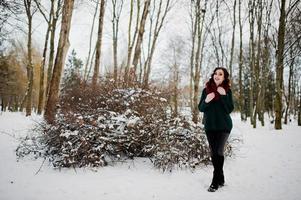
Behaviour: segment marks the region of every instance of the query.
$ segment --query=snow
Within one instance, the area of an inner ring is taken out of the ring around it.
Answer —
[[[243,199],[270,200],[296,200],[301,198],[301,128],[293,124],[283,126],[283,130],[274,130],[271,124],[253,129],[249,123],[241,122],[238,114],[233,114],[233,121],[234,127],[230,138],[242,138],[242,142],[235,145],[234,156],[226,159],[225,166],[226,186],[213,193],[206,192],[211,180],[212,166],[202,166],[192,171],[188,169],[165,172],[155,169],[149,159],[138,158],[122,163],[97,169],[89,168],[64,169],[60,170],[54,169],[46,162],[42,165],[44,159],[34,159],[27,157],[18,161],[15,155],[15,150],[19,143],[19,138],[31,134],[31,129],[36,121],[42,120],[40,116],[25,117],[25,113],[15,113],[5,112],[0,114],[0,156],[1,160],[0,171],[0,200],[65,200],[70,199],[74,200],[91,199],[114,200],[165,200],[170,199],[175,200],[220,199],[239,200]]]

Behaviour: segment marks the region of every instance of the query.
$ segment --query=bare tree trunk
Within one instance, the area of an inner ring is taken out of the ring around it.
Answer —
[[[288,88],[288,95],[286,101],[286,107],[285,111],[284,124],[287,124],[288,112],[290,108],[291,96],[291,89],[293,73],[293,68],[295,63],[294,60],[295,62],[295,57],[293,57],[293,54],[292,49],[290,50],[291,62],[289,66],[289,71]]]
[[[38,110],[38,114],[41,114],[43,109],[44,99],[44,82],[45,68],[45,64],[47,49],[48,40],[49,36],[49,31],[50,33],[49,26],[46,33],[46,35],[44,47],[43,53],[43,57],[41,65],[40,74],[40,82],[39,87],[40,87],[39,91],[39,95]]]
[[[253,94],[254,86],[253,88],[254,80],[254,63],[255,55],[254,45],[255,47],[254,40],[254,13],[255,1],[249,1],[249,14],[250,32],[249,51],[249,56],[250,62],[249,60],[250,74],[250,81],[249,98],[250,98],[249,103],[249,113],[251,124],[253,124],[253,117],[254,107],[253,102],[254,102],[253,98]]]
[[[90,34],[89,43],[89,47],[88,56],[85,64],[84,73],[84,81],[87,81],[88,79],[89,74],[88,72],[88,68],[90,61],[91,54],[92,42],[92,36],[93,34],[95,21],[98,9],[98,5],[99,5],[97,1],[96,5],[93,18],[91,30]],[[92,60],[93,58],[93,54],[91,59]]]
[[[299,99],[298,114],[298,126],[301,126],[301,88],[300,86],[299,93]]]
[[[133,61],[132,63],[134,68],[132,76],[133,74],[134,76],[134,80],[135,80],[137,68],[138,63],[141,57],[141,44],[142,44],[145,27],[146,21],[149,11],[150,4],[151,0],[145,0],[144,5],[144,7],[142,15],[140,22],[139,28],[138,35],[135,48]]]
[[[169,82],[171,91],[170,104],[172,109],[171,110],[172,116],[178,116],[179,101],[179,86],[180,74],[179,70],[180,66],[179,61],[183,57],[184,49],[183,50],[184,42],[182,38],[183,37],[177,36],[173,38],[169,38],[169,43],[166,49],[163,54],[162,59],[164,61],[168,61],[168,65],[170,69],[170,75]]]
[[[133,40],[131,40],[131,33],[132,21],[134,0],[131,0],[130,15],[128,30],[128,46],[127,63],[125,68],[124,79],[124,83],[127,84],[128,84],[129,73],[130,63],[131,65],[132,52],[134,44],[135,43],[138,31],[140,18],[140,0],[137,0],[137,11],[136,26],[133,38]]]
[[[261,56],[261,38],[262,20],[262,1],[258,1],[257,10],[256,8],[257,14],[257,27],[258,31],[257,48],[257,53],[255,66],[254,71],[255,77],[254,85],[255,103],[256,108],[254,109],[253,118],[253,128],[256,128],[257,124],[257,115],[261,108],[260,109],[260,104],[259,100],[260,100],[261,86],[259,83],[260,63],[259,63]]]
[[[95,87],[97,83],[99,74],[99,70],[101,54],[102,41],[103,27],[104,22],[105,4],[105,0],[99,0],[101,5],[100,8],[99,19],[98,30],[98,34],[96,46],[96,53],[94,69],[92,80],[92,84],[94,88]]]
[[[90,75],[93,65],[93,61],[95,57],[96,51],[96,44],[95,47],[93,51],[92,56],[90,60],[89,69],[86,75],[86,81],[87,81]]]
[[[240,40],[239,57],[239,100],[240,114],[242,122],[246,118],[243,116],[247,114],[242,111],[244,110],[243,107],[244,107],[243,102],[243,94],[242,77],[243,60],[243,56],[242,39],[242,32],[243,26],[242,28],[241,13],[241,1],[243,0],[239,0],[239,26]]]
[[[54,67],[50,86],[49,94],[46,106],[45,113],[44,117],[48,123],[53,123],[55,119],[56,108],[59,98],[59,87],[61,78],[61,74],[63,69],[66,57],[66,55],[70,45],[69,42],[69,38],[68,40],[70,29],[72,16],[74,3],[74,0],[65,0],[64,3],[63,8],[62,19],[60,35],[57,51]]]
[[[194,71],[194,75],[193,82],[194,80],[193,100],[192,120],[195,123],[197,123],[199,110],[198,109],[198,101],[200,89],[199,88],[200,77],[202,58],[202,53],[203,49],[202,46],[204,43],[202,40],[204,21],[206,9],[207,1],[205,1],[205,4],[203,9],[202,9],[200,4],[200,0],[198,0],[197,3],[196,16],[199,16],[196,18],[197,28],[197,35],[196,40],[197,38],[197,44],[195,57],[195,61],[194,65],[195,65]]]
[[[141,80],[141,82],[143,85],[143,87],[147,87],[146,86],[144,83],[145,78],[147,70],[148,61],[151,53],[152,39],[154,37],[153,35],[153,31],[151,30],[155,29],[153,27],[155,18],[156,4],[154,0],[153,3],[153,8],[150,9],[151,11],[149,15],[149,30],[147,46],[147,54],[146,59],[144,59],[143,71],[141,70],[143,74],[143,83]],[[159,10],[161,13],[162,2],[161,0],[160,1]],[[158,21],[158,18],[157,19]]]
[[[227,63],[227,60],[226,55],[224,49],[224,45],[222,43],[222,36],[223,32],[221,28],[219,20],[220,20],[219,13],[219,1],[215,1],[217,2],[216,5],[216,19],[217,23],[218,35],[218,41],[219,47],[218,47],[221,51],[221,66],[222,66],[226,65],[224,63],[224,59],[226,60],[225,63]]]
[[[230,75],[230,79],[232,76],[233,70],[232,65],[233,59],[234,49],[235,35],[236,19],[236,0],[234,0],[234,2],[233,9],[234,7],[233,14],[233,27],[232,34],[231,47],[230,60],[229,65]]]
[[[24,4],[28,21],[28,31],[27,38],[28,36],[27,43],[27,75],[28,81],[26,99],[26,116],[30,116],[31,115],[32,107],[32,101],[33,81],[33,73],[32,54],[32,30],[32,19],[34,12],[32,9],[32,1],[30,0],[24,0]]]
[[[192,44],[191,48],[190,63],[190,85],[189,89],[190,97],[190,106],[191,112],[193,109],[193,81],[194,73],[193,69],[194,64],[195,48],[196,35],[197,27],[197,22],[196,18],[193,13],[195,13],[194,9],[196,9],[193,5],[193,3],[191,3],[191,11],[190,15],[191,19],[191,34]]]
[[[192,117],[192,121],[195,123],[197,123],[198,119],[198,110],[196,110],[197,106],[197,100],[199,91],[199,87],[200,73],[199,74],[200,66],[200,57],[201,39],[202,39],[201,34],[201,15],[200,0],[198,0],[196,5],[197,7],[196,13],[197,19],[196,17],[197,29],[197,35],[196,40],[197,38],[197,43],[196,50],[194,66],[194,75],[193,79],[194,83],[193,92],[193,104]]]
[[[45,73],[45,67],[47,52],[48,43],[50,30],[51,30],[51,21],[53,16],[52,15],[54,12],[54,1],[52,0],[51,3],[51,7],[48,19],[40,7],[40,3],[35,0],[36,3],[40,11],[44,17],[48,25],[45,38],[44,48],[42,58],[40,74],[39,95],[38,110],[38,114],[41,114],[43,110],[44,101],[45,93],[44,89],[45,89],[44,79]]]
[[[56,27],[58,19],[60,15],[61,8],[63,3],[63,0],[57,0],[57,5],[55,14],[53,9],[52,17],[53,15],[53,17],[51,21],[51,32],[50,37],[49,58],[48,62],[47,79],[47,84],[46,97],[48,98],[49,93],[50,85],[52,74],[54,59],[55,38],[56,31]],[[54,1],[56,0],[52,0],[50,1]]]
[[[163,24],[166,18],[168,11],[170,11],[170,0],[167,0],[166,3],[165,8],[163,11],[163,15],[164,16],[160,17],[162,12],[161,10],[162,6],[162,0],[160,0],[159,10],[158,11],[156,17],[156,22],[155,27],[153,33],[153,40],[151,46],[150,52],[145,64],[146,68],[146,71],[144,71],[143,84],[146,89],[149,85],[149,79],[151,70],[151,66],[153,57],[155,51],[157,40],[159,36],[159,34],[163,26]]]
[[[282,115],[282,103],[283,83],[283,64],[284,54],[283,56],[284,50],[285,29],[286,22],[285,24],[285,20],[286,16],[285,11],[285,0],[281,0],[280,17],[279,21],[278,34],[278,39],[276,55],[276,87],[275,108],[275,129],[282,129],[282,121],[281,123]]]
[[[121,2],[117,6],[117,0],[112,0],[113,12],[112,22],[113,34],[113,62],[114,72],[113,76],[114,78],[115,86],[117,86],[118,68],[118,59],[117,61],[118,56],[117,51],[118,39],[119,23],[120,17],[123,7],[124,0],[118,0],[118,2]]]
[[[260,80],[261,89],[259,97],[260,110],[258,113],[259,120],[261,121],[261,125],[264,126],[265,123],[264,120],[265,105],[266,100],[265,100],[266,82],[266,77],[268,77],[268,70],[270,63],[269,44],[268,32],[264,36],[264,46],[262,58],[262,74]],[[267,29],[266,31],[268,31]]]
[[[174,77],[173,92],[174,108],[173,116],[175,117],[178,116],[178,88],[179,76],[179,72],[177,63],[175,63],[174,70]]]
[[[261,91],[260,89],[259,101],[258,99],[260,109],[258,112],[258,116],[262,126],[264,126],[265,122],[264,121],[264,113],[266,110],[265,106],[266,102],[267,101],[265,97],[266,95],[267,84],[266,77],[268,77],[270,65],[271,65],[270,52],[269,47],[270,43],[269,32],[271,25],[271,21],[270,17],[273,3],[273,0],[272,0],[269,5],[265,1],[266,10],[265,17],[265,21],[263,24],[263,30],[264,28],[263,35],[263,39],[264,45],[261,58],[261,63],[262,67],[261,72],[260,85]]]

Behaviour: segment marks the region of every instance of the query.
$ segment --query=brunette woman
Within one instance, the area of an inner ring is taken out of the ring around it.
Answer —
[[[208,189],[209,192],[214,192],[220,187],[224,186],[225,180],[223,171],[224,159],[224,150],[225,144],[228,138],[232,128],[232,120],[230,114],[234,109],[232,97],[232,93],[230,87],[229,73],[225,68],[221,67],[214,68],[214,70],[202,93],[199,105],[198,106],[200,111],[204,113],[203,119],[205,131],[210,148],[211,152],[211,160],[214,168],[212,182]]]

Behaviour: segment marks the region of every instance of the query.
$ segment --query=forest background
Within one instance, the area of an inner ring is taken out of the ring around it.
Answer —
[[[258,120],[264,126],[264,113],[269,116],[270,122],[274,124],[275,129],[282,129],[282,123],[286,124],[295,119],[301,126],[301,92],[300,47],[301,27],[300,0],[265,0],[253,1],[243,0],[219,1],[149,0],[77,0],[52,0],[48,1],[32,0],[15,1],[1,0],[0,69],[0,92],[1,110],[24,111],[30,116],[32,111],[40,114],[44,113],[45,119],[50,123],[54,121],[61,90],[78,78],[80,83],[90,84],[95,88],[97,84],[110,82],[114,88],[133,88],[154,89],[164,91],[172,116],[178,116],[179,109],[190,108],[192,121],[196,123],[201,120],[197,106],[201,90],[216,66],[226,67],[230,73],[236,111],[241,113],[241,120],[249,118],[255,129]]]

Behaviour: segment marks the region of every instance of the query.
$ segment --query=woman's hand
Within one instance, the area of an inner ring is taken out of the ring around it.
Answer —
[[[220,95],[226,95],[226,92],[224,88],[223,87],[219,87],[218,86],[217,91]]]
[[[214,100],[215,95],[214,92],[212,92],[208,94],[205,100],[206,103],[209,103],[213,98]]]

